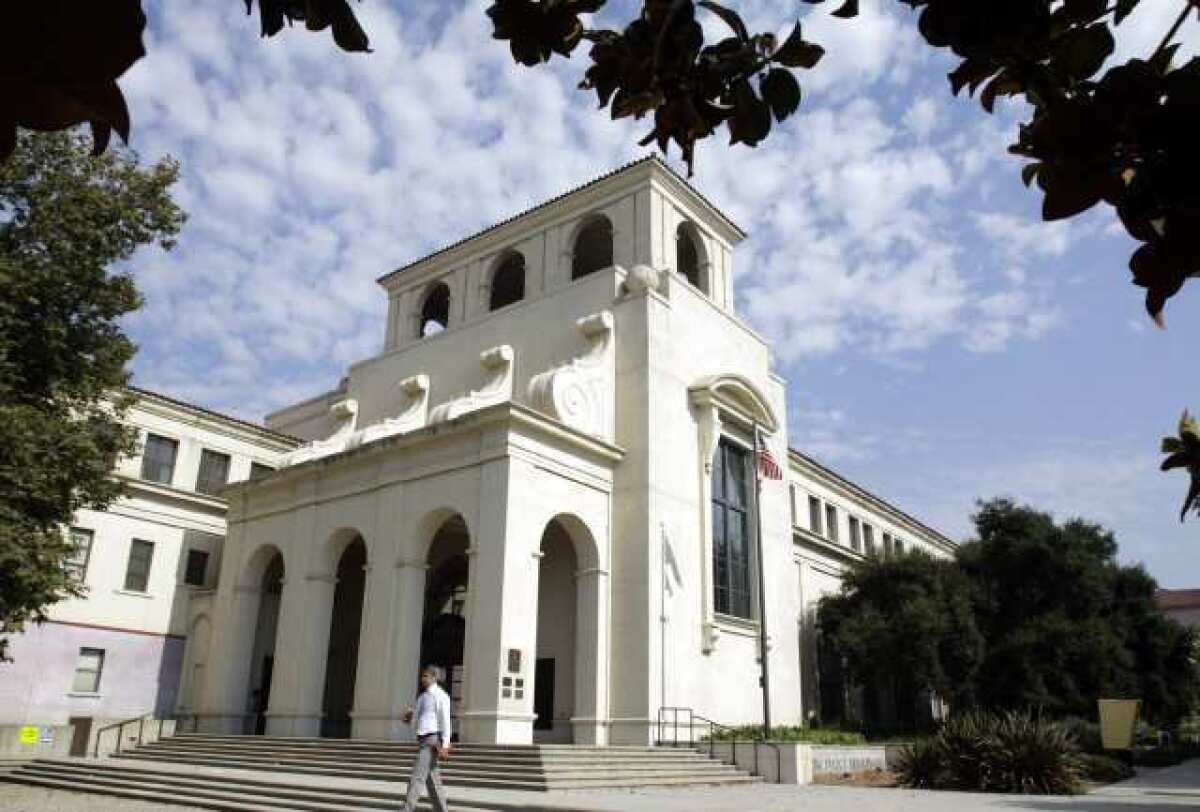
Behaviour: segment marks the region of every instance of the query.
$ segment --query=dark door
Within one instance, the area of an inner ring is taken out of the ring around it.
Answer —
[[[69,754],[73,757],[79,757],[86,756],[91,730],[93,717],[70,717],[68,723],[73,726],[73,736]]]
[[[536,716],[534,728],[540,730],[550,730],[553,726],[555,663],[554,658],[538,658],[535,665],[534,698],[534,709]]]
[[[256,694],[258,698],[255,721],[255,735],[265,735],[266,715],[269,705],[269,697],[272,679],[273,667],[273,656],[265,656],[259,688]]]

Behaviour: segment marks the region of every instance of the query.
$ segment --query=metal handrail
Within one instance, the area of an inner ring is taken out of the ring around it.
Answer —
[[[713,720],[695,713],[692,708],[679,706],[661,706],[658,712],[658,743],[663,744],[668,743],[663,731],[667,723],[666,717],[670,712],[673,731],[672,746],[679,747],[679,718],[681,713],[686,714],[688,738],[686,744],[690,749],[697,749],[694,739],[694,725],[697,720],[708,728],[709,757],[716,760],[714,732],[727,731],[733,733],[730,743],[733,763],[737,765],[737,747],[740,741],[735,728],[717,723]],[[768,745],[776,752],[776,783],[782,783],[781,762],[782,764],[781,750],[776,743],[765,740],[746,739],[753,747],[754,761],[753,774],[761,776],[759,761],[758,744]]]
[[[120,753],[124,727],[135,722],[139,723],[138,744],[142,743],[144,736],[144,724],[147,716],[152,715],[154,711],[149,711],[139,715],[104,726],[97,731],[94,745],[93,756],[98,758],[102,734],[110,730],[117,729],[116,752]]]

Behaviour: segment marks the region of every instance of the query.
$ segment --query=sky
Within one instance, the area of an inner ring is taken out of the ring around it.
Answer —
[[[1174,430],[1184,406],[1200,411],[1200,281],[1188,286],[1166,307],[1167,330],[1154,328],[1126,268],[1133,243],[1103,205],[1070,222],[1041,223],[1041,195],[1021,186],[1019,160],[1007,154],[1023,110],[1006,102],[990,117],[972,99],[952,97],[945,75],[955,63],[920,40],[913,12],[896,0],[864,0],[861,17],[844,22],[828,15],[833,6],[769,0],[733,3],[754,30],[788,34],[799,11],[807,38],[825,46],[825,60],[802,76],[802,108],[756,149],[729,145],[723,131],[699,145],[693,183],[751,235],[734,254],[737,310],[774,345],[775,363],[788,382],[790,444],[957,539],[970,538],[976,499],[1007,495],[1065,518],[1083,516],[1115,531],[1125,563],[1143,563],[1164,587],[1200,587],[1200,518],[1178,522],[1186,475],[1159,473],[1158,440]],[[575,88],[588,63],[585,51],[532,70],[513,64],[505,43],[492,40],[484,2],[361,2],[354,5],[375,49],[370,55],[341,53],[328,36],[294,28],[266,41],[240,3],[171,4],[149,1],[148,55],[122,79],[134,122],[131,144],[147,162],[172,154],[183,163],[175,198],[191,216],[174,252],[144,249],[129,264],[147,303],[125,325],[141,349],[133,364],[136,384],[249,419],[333,387],[349,365],[382,349],[386,300],[374,279],[388,271],[649,152],[636,144],[649,127],[643,122],[611,122],[590,93]],[[1147,0],[1122,27],[1117,59],[1151,52],[1176,15],[1179,4]],[[619,27],[630,17],[626,1],[595,14],[594,27]],[[1194,54],[1200,24],[1183,29]],[[706,29],[721,37],[721,22],[706,20]]]

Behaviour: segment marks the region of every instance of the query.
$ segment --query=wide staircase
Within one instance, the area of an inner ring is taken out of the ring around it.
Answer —
[[[416,744],[385,741],[189,734],[173,736],[115,753],[104,759],[40,759],[21,766],[6,777],[11,780],[48,787],[166,801],[212,809],[239,810],[311,810],[394,809],[400,805]],[[588,747],[561,745],[499,746],[462,744],[442,766],[443,783],[449,788],[456,810],[513,810],[530,808],[528,793],[548,790],[680,786],[753,782],[759,779],[691,749],[663,747]]]

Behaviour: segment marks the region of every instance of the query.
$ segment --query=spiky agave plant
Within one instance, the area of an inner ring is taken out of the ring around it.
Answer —
[[[1185,520],[1188,510],[1193,509],[1200,515],[1200,424],[1185,408],[1179,424],[1178,437],[1164,437],[1161,446],[1161,452],[1168,455],[1161,465],[1161,470],[1166,471],[1184,467],[1190,474],[1191,482],[1180,513],[1181,522]]]

